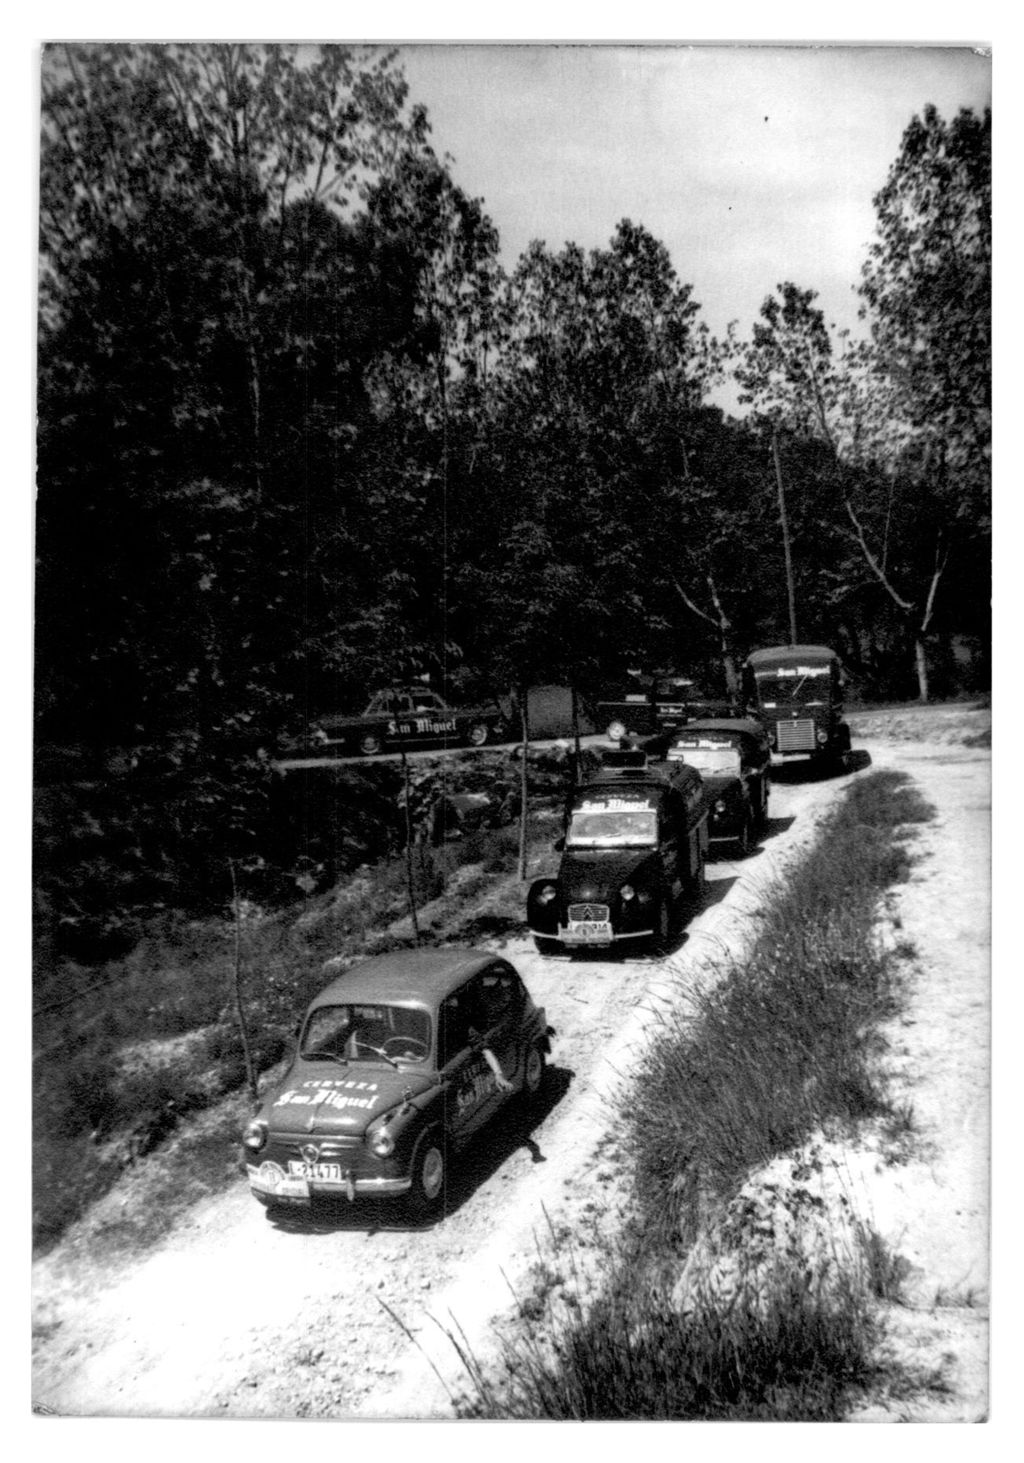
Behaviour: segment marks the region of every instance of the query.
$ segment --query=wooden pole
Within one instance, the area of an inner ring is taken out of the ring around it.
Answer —
[[[776,477],[784,551],[788,600],[791,645],[798,644],[795,603],[795,597],[788,522],[777,434],[773,428],[772,435],[772,448]]]

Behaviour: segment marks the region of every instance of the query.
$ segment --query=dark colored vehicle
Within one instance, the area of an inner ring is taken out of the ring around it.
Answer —
[[[684,674],[662,670],[651,675],[636,673],[614,693],[597,702],[597,723],[614,743],[627,738],[652,736],[685,724],[693,719],[717,716],[726,717],[742,714],[742,709],[728,697],[709,693]]]
[[[733,844],[739,857],[747,854],[756,835],[766,825],[770,783],[771,757],[767,734],[763,726],[755,719],[710,719],[690,722],[684,727],[647,745],[647,752],[655,751],[669,761],[680,761],[696,769],[702,777],[709,804],[709,844],[712,855],[722,844]]]
[[[552,1031],[509,961],[483,950],[400,951],[371,959],[334,980],[313,1000],[301,1025],[296,1054],[285,1076],[269,1094],[243,1136],[244,1158],[252,1193],[270,1210],[290,1206],[309,1207],[316,1196],[348,1197],[406,1195],[413,1209],[427,1214],[443,1207],[450,1160],[484,1124],[506,1112],[512,1100],[527,1101],[541,1089]]]
[[[318,749],[333,749],[370,756],[405,745],[434,743],[482,746],[489,740],[499,739],[506,731],[505,721],[499,707],[451,708],[437,692],[423,686],[395,687],[376,693],[361,716],[331,715],[321,717],[311,728],[309,740]]]
[[[850,728],[843,720],[844,679],[839,657],[829,648],[812,644],[756,650],[748,658],[744,667],[744,688],[750,712],[762,722],[769,735],[772,765],[779,766],[794,762],[807,762],[845,770],[850,757]]]
[[[643,941],[661,950],[669,944],[680,898],[698,899],[704,888],[704,872],[708,841],[708,807],[700,774],[682,762],[652,762],[643,751],[623,750],[605,753],[605,765],[589,776],[573,795],[564,837],[555,847],[563,852],[557,877],[535,880],[528,894],[527,921],[540,953],[557,953],[565,947],[611,947],[622,941]]]

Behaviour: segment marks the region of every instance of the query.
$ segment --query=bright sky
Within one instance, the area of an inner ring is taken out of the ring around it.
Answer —
[[[718,334],[735,318],[746,334],[765,296],[784,279],[817,291],[828,318],[843,327],[856,324],[858,275],[874,231],[873,196],[883,184],[908,122],[931,101],[948,120],[963,105],[978,110],[991,103],[991,59],[966,47],[865,46],[838,47],[607,45],[436,45],[401,50],[412,98],[427,105],[436,151],[453,155],[452,176],[466,192],[481,197],[501,236],[504,260],[510,266],[534,237],[556,250],[569,240],[588,248],[606,246],[621,217],[643,224],[667,246],[681,282],[692,284],[707,324]]]

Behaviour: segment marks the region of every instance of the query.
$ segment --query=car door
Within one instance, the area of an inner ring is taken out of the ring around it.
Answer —
[[[468,984],[447,997],[439,1010],[439,1065],[448,1089],[446,1108],[448,1133],[457,1148],[465,1143],[485,1119],[492,1095],[493,1076],[481,1052],[481,1044],[472,1037],[474,1011]]]
[[[521,1077],[524,1057],[521,1027],[522,985],[516,972],[505,961],[496,961],[475,977],[473,984],[472,1005],[481,1024],[479,1030],[482,1043],[493,1054],[500,1066],[502,1074],[510,1083],[517,1084]],[[484,1121],[512,1094],[501,1092],[491,1071],[490,1095],[485,1100]]]

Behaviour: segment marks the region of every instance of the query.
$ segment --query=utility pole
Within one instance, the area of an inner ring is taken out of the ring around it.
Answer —
[[[777,433],[773,427],[772,434],[772,450],[775,469],[783,540],[787,586],[791,645],[797,645],[797,633],[794,586],[788,523]]]

